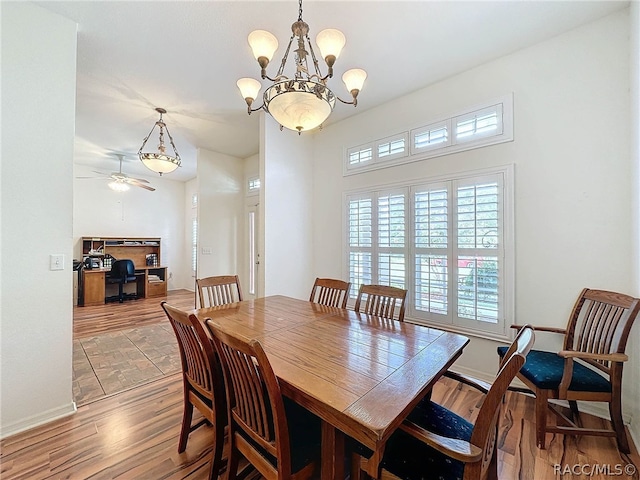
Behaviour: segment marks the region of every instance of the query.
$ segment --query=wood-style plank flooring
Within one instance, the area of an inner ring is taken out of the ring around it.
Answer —
[[[210,429],[203,427],[191,434],[186,451],[182,455],[176,452],[182,409],[182,387],[180,373],[173,373],[115,394],[108,395],[80,406],[74,415],[5,439],[0,442],[0,476],[3,480],[18,479],[177,479],[206,480],[208,471]],[[500,418],[499,451],[499,478],[504,480],[563,479],[583,479],[587,474],[557,474],[553,465],[600,465],[623,466],[633,462],[640,467],[640,457],[636,454],[629,456],[620,455],[612,438],[548,436],[548,448],[540,451],[535,445],[535,430],[532,399],[524,395],[508,393]],[[132,321],[139,327],[161,324],[165,317],[159,306],[160,298],[125,303],[125,308],[113,309],[113,304],[103,307],[85,307],[77,309],[74,330],[76,339],[131,329]],[[444,378],[435,386],[432,398],[472,421],[477,414],[482,396],[473,390]],[[167,301],[187,310],[193,307],[193,292],[170,292]],[[603,480],[613,478],[640,480],[637,473],[632,476],[593,475],[588,478]],[[594,426],[603,424],[604,420],[582,414],[583,422]]]

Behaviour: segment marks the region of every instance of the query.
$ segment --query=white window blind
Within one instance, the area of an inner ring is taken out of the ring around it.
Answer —
[[[349,275],[350,281],[353,285],[370,284],[372,279],[372,196],[355,198],[349,200],[348,212],[349,222]],[[351,294],[354,298],[357,294],[357,289],[351,288]]]
[[[406,226],[405,201],[406,193],[397,193],[393,194],[382,194],[378,196],[378,240],[377,244],[378,250],[378,267],[377,284],[388,285],[400,288],[405,288],[405,230]]]
[[[450,130],[449,121],[430,125],[411,131],[411,137],[413,138],[412,153],[417,154],[423,151],[438,148],[442,148],[450,143],[449,128]]]
[[[491,136],[502,134],[502,103],[454,118],[455,130],[455,140],[457,143],[466,142]]]
[[[513,290],[511,270],[512,254],[506,256],[505,229],[512,230],[512,223],[505,214],[505,201],[512,198],[512,193],[505,195],[505,177],[511,178],[509,169],[498,169],[483,175],[446,179],[380,191],[347,195],[348,223],[348,268],[350,280],[353,284],[352,297],[356,296],[360,284],[376,284],[391,285],[408,290],[407,317],[412,320],[447,324],[465,331],[472,330],[490,335],[505,336],[505,312],[511,311]]]
[[[353,149],[349,149],[348,156],[348,162],[350,166],[356,166],[367,163],[371,162],[373,159],[373,146],[364,146],[362,147],[357,147]]]

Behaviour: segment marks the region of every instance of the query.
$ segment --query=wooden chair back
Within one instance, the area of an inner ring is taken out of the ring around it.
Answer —
[[[488,473],[493,456],[497,447],[498,420],[502,400],[511,383],[526,361],[526,356],[533,346],[535,337],[533,329],[526,324],[519,332],[503,360],[497,375],[484,399],[473,428],[470,443],[481,447],[483,452],[481,461],[476,463],[469,463],[465,465],[464,479],[484,479],[489,477]]]
[[[346,308],[350,289],[351,283],[336,279],[322,278],[316,278],[311,293],[309,301],[324,305],[342,308]]]
[[[207,325],[212,335],[223,365],[229,409],[229,424],[232,425],[233,444],[266,478],[291,478],[291,459],[287,420],[279,384],[261,344],[256,340],[247,340],[225,333],[208,320]],[[255,445],[276,459],[277,472],[272,464],[265,459],[263,454]],[[235,471],[237,465],[229,465],[230,471]],[[243,430],[239,432],[234,429]]]
[[[624,353],[632,325],[640,310],[640,303],[638,299],[624,294],[609,291],[588,289],[584,288],[578,298],[570,316],[564,341],[564,350],[576,351],[591,354],[601,354]],[[586,358],[582,360],[612,377],[621,376],[622,372],[622,363],[609,361],[604,359],[592,359]]]
[[[225,275],[223,276],[214,276],[197,279],[196,284],[198,292],[199,306],[201,308],[217,306],[238,302],[243,300],[241,287],[239,279],[237,275]]]
[[[407,291],[396,287],[380,285],[367,285],[361,284],[354,308],[355,311],[390,319],[404,321],[405,309],[405,303]],[[364,305],[362,305],[363,296],[367,296]]]
[[[211,478],[216,478],[224,465],[222,457],[224,441],[224,429],[227,423],[226,400],[222,369],[212,343],[203,326],[196,316],[182,311],[162,301],[161,305],[165,312],[175,333],[179,348],[182,370],[184,393],[184,412],[178,450],[180,454],[185,450],[189,433],[207,422],[203,421],[191,426],[193,406],[199,410],[207,421],[213,425],[214,433],[214,444],[210,468]]]

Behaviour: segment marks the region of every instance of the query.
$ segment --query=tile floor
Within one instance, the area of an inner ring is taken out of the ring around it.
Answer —
[[[180,372],[181,367],[178,347],[174,332],[168,322],[88,337],[73,340],[73,389],[74,399],[77,405],[83,405],[95,400],[162,377]]]

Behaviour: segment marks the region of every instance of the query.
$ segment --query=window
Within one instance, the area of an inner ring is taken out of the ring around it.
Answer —
[[[357,169],[357,170],[369,167],[376,168],[375,164],[384,164],[390,161],[408,156],[408,132],[403,133],[378,140],[371,143],[347,149],[347,170]]]
[[[198,197],[197,193],[193,193],[191,198],[192,204],[192,222],[191,239],[192,249],[191,256],[192,276],[195,278],[197,274],[197,248],[198,228],[197,213]]]
[[[369,145],[362,146],[353,148],[348,151],[348,162],[350,167],[357,166],[364,164],[370,163],[373,159],[373,148]]]
[[[446,121],[429,125],[412,131],[410,136],[413,140],[412,149],[412,154],[418,154],[425,151],[443,147],[450,144],[450,138],[449,134],[450,128],[450,121]]]
[[[490,107],[454,118],[455,128],[455,139],[457,143],[466,142],[483,138],[502,134],[502,104],[498,104]]]
[[[343,174],[348,175],[426,159],[513,140],[513,97],[509,95],[485,104],[471,108],[439,120],[435,120],[411,130],[355,147],[347,148]]]
[[[415,321],[448,325],[451,329],[505,338],[505,318],[513,313],[512,247],[504,240],[512,238],[511,206],[512,202],[511,167],[489,171],[485,174],[441,179],[394,188],[347,195],[348,250],[347,254],[349,279],[357,287],[352,290],[352,298],[357,295],[358,286],[363,283],[392,285],[408,290],[407,318]]]
[[[254,195],[258,193],[261,187],[261,182],[259,177],[252,177],[248,179],[247,186],[247,195]]]

